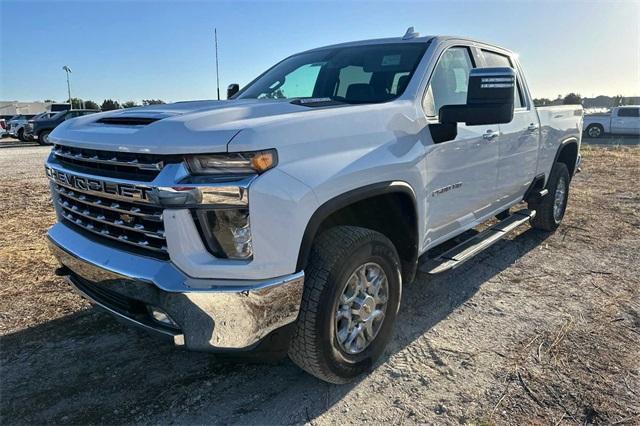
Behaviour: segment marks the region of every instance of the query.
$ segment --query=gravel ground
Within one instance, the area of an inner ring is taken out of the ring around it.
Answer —
[[[405,287],[395,337],[382,359],[370,374],[350,386],[328,385],[300,371],[287,359],[267,363],[217,357],[210,354],[183,352],[142,332],[122,326],[106,314],[89,306],[52,273],[55,263],[46,250],[44,233],[54,221],[41,164],[49,149],[41,147],[0,149],[0,284],[0,424],[232,423],[247,424],[313,423],[318,424],[353,423],[537,424],[560,423],[640,424],[640,195],[639,191],[640,147],[584,147],[583,171],[574,180],[566,218],[556,234],[546,235],[525,227],[455,271],[434,277],[421,276]]]

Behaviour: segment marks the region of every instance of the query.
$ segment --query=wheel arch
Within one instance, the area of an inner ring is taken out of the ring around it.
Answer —
[[[578,158],[579,150],[578,138],[572,137],[568,138],[561,142],[560,146],[557,151],[555,156],[554,163],[559,162],[563,163],[568,167],[570,179],[574,176],[576,170]]]
[[[312,245],[316,237],[325,230],[337,225],[348,225],[365,227],[382,233],[392,241],[401,259],[403,282],[412,282],[417,269],[418,247],[418,211],[415,193],[408,183],[401,181],[389,181],[369,185],[351,190],[325,202],[314,212],[307,224],[302,240],[297,261],[296,271],[303,270],[308,263]]]

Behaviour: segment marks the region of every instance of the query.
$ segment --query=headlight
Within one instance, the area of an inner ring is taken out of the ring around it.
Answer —
[[[221,258],[225,258],[247,260],[251,259],[253,253],[252,240],[249,218],[249,211],[245,208],[240,209],[199,209],[195,210],[195,219],[202,237],[209,251],[215,256]]]
[[[261,151],[240,153],[234,153],[190,156],[185,159],[192,174],[197,175],[224,174],[251,174],[264,172],[276,166],[277,162],[277,154],[275,149]]]

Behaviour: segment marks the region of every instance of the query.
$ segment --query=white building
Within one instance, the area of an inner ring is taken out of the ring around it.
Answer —
[[[51,103],[39,102],[30,102],[8,101],[0,101],[0,116],[12,115],[25,114],[38,114],[44,112],[49,111]]]

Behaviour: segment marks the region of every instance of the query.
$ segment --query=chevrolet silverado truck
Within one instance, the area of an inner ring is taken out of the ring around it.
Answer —
[[[230,84],[227,100],[182,102],[98,113],[62,122],[48,137],[53,147],[45,165],[58,222],[47,232],[51,248],[61,265],[57,270],[86,298],[122,320],[164,336],[186,349],[227,352],[260,350],[280,345],[300,368],[328,382],[345,383],[370,369],[391,338],[403,287],[421,271],[427,276],[452,270],[520,225],[554,232],[564,216],[571,180],[579,165],[583,115],[581,106],[535,108],[518,57],[502,47],[457,37],[421,36],[409,30],[404,37],[354,42],[315,49],[287,57],[240,90]],[[467,239],[461,237],[481,225],[486,229]]]
[[[598,138],[604,136],[604,133],[626,135],[640,135],[640,106],[634,105],[628,105],[630,106],[613,107],[609,113],[601,114],[589,114],[584,116],[584,129],[587,135],[592,138]]]

